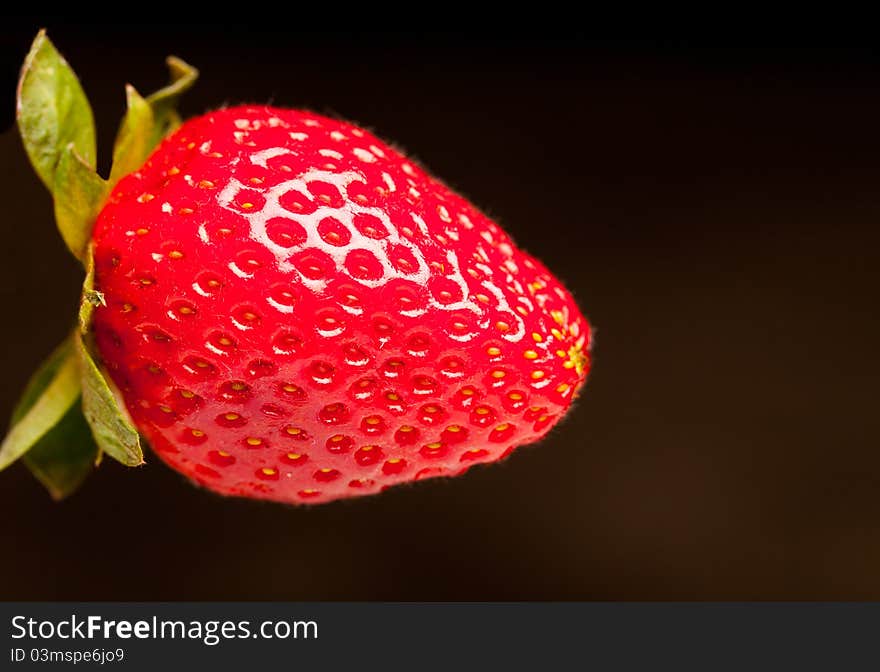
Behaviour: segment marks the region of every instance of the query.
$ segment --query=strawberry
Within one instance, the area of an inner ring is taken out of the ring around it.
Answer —
[[[590,328],[566,288],[538,261],[519,249],[496,223],[412,161],[364,129],[306,111],[242,105],[192,118],[166,137],[138,169],[118,181],[101,207],[92,231],[93,287],[87,287],[87,339],[123,399],[132,424],[166,463],[202,486],[223,494],[298,503],[316,503],[375,493],[400,483],[462,473],[473,465],[501,460],[517,446],[539,440],[563,417],[584,382],[589,364]]]

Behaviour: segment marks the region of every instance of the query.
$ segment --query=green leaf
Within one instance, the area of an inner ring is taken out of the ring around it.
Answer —
[[[63,499],[75,491],[95,467],[100,455],[99,450],[91,434],[90,428],[83,415],[80,404],[74,404],[60,421],[32,447],[22,460],[38,480],[44,485],[55,500]]]
[[[152,94],[146,99],[152,110],[154,118],[154,131],[152,139],[152,146],[156,145],[170,132],[180,125],[180,118],[176,111],[176,107],[180,98],[195,82],[199,74],[198,70],[175,56],[169,56],[166,61],[169,69],[171,82],[167,86]]]
[[[15,407],[12,414],[11,425],[16,425],[34,405],[51,382],[64,361],[72,354],[72,344],[71,339],[67,338],[44,360],[28,382],[23,393]]]
[[[110,175],[110,182],[114,183],[124,176],[140,168],[154,147],[155,123],[152,107],[131,85],[126,85],[127,112],[120,126],[114,145],[112,169]]]
[[[54,189],[56,168],[63,150],[71,143],[87,166],[94,169],[96,158],[96,147],[93,114],[84,92],[74,72],[47,37],[42,29],[36,37],[23,65],[17,91],[17,121],[27,154],[35,170],[50,191]]]
[[[85,344],[81,334],[76,334],[75,343],[80,363],[82,382],[82,406],[85,417],[92,430],[92,434],[100,449],[111,457],[128,466],[137,466],[144,463],[143,456],[138,434],[124,406],[108,379],[99,368]]]
[[[71,143],[61,151],[54,178],[53,194],[54,198],[56,224],[68,248],[81,261],[85,259],[85,254],[96,218],[109,192],[109,185],[91,168],[85,164]]]
[[[107,305],[103,293],[94,289],[94,265],[93,250],[90,246],[87,250],[85,260],[86,275],[84,280],[78,316],[80,329],[81,334],[87,334],[90,329],[93,313],[96,307]]]
[[[60,499],[72,493],[91,471],[99,457],[99,453],[81,410],[79,390],[76,397],[61,419],[35,442],[21,458],[24,463],[48,490],[54,499]],[[18,423],[39,400],[66,360],[73,360],[76,365],[72,340],[70,336],[56,349],[32,377],[13,412],[12,425]]]
[[[194,83],[198,76],[198,71],[177,57],[172,56],[167,59],[170,75],[171,83],[145,99],[130,85],[126,85],[127,111],[119,130],[114,146],[113,164],[109,181],[113,184],[124,176],[140,168],[153,150],[164,137],[179,126],[181,121],[175,108],[180,98]]]
[[[0,471],[23,455],[30,449],[60,421],[79,397],[80,378],[76,355],[68,339],[52,353],[30,380],[13,414],[12,427],[0,447]]]

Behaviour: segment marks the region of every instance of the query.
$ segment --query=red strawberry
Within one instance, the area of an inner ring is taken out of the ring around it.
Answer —
[[[108,302],[94,314],[98,349],[140,430],[167,463],[205,486],[223,493],[295,502],[318,502],[378,492],[391,485],[432,476],[457,474],[476,463],[495,461],[544,435],[566,411],[585,377],[590,329],[568,293],[541,263],[514,247],[508,236],[481,212],[376,137],[355,126],[302,111],[251,106],[225,109],[190,120],[160,146],[142,168],[119,183],[99,216],[94,233],[96,284]]]
[[[87,268],[79,326],[33,378],[15,414],[13,428],[0,447],[0,470],[20,456],[58,498],[77,487],[102,451],[130,466],[143,462],[138,431],[169,465],[206,487],[225,494],[308,504],[378,492],[392,485],[435,476],[460,474],[474,464],[495,461],[544,435],[565,413],[586,378],[591,330],[569,294],[541,263],[516,248],[506,234],[476,208],[373,135],[355,126],[302,111],[259,106],[237,107],[206,114],[180,126],[172,103],[195,80],[195,70],[172,58],[172,84],[144,100],[129,87],[129,111],[118,135],[109,182],[95,173],[94,129],[89,105],[72,71],[41,32],[26,61],[19,88],[18,123],[32,164],[55,198],[56,220],[68,246]],[[96,359],[102,363],[124,400],[129,419]]]

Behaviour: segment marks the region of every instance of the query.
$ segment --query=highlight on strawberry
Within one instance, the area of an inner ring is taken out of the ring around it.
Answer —
[[[164,462],[201,486],[222,494],[295,503],[317,503],[379,492],[391,486],[431,477],[460,475],[473,465],[501,460],[521,445],[538,441],[562,418],[583,386],[590,366],[590,327],[569,293],[542,263],[518,248],[496,223],[408,158],[362,127],[302,110],[250,105],[216,110],[182,123],[174,108],[179,97],[194,83],[198,71],[177,58],[168,58],[172,83],[146,98],[127,86],[127,110],[114,143],[112,169],[106,179],[97,174],[94,117],[76,76],[42,31],[36,38],[22,69],[17,102],[18,126],[31,164],[53,196],[58,231],[86,271],[77,323],[28,383],[0,451],[0,470],[20,459],[59,500],[77,488],[104,454],[132,468],[144,463],[145,441]]]

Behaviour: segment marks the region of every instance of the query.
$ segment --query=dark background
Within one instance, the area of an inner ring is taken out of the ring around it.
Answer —
[[[466,599],[880,599],[880,444],[878,440],[877,267],[880,234],[880,52],[834,46],[595,42],[571,34],[547,38],[270,32],[247,26],[75,26],[56,20],[8,19],[0,28],[0,104],[4,126],[11,125],[17,69],[40,22],[78,72],[95,108],[104,167],[129,81],[146,93],[165,82],[164,55],[174,52],[201,68],[203,78],[182,104],[187,115],[229,102],[266,101],[342,115],[394,140],[499,220],[521,245],[544,260],[567,283],[596,327],[595,369],[578,406],[544,444],[522,450],[502,465],[475,470],[464,478],[400,488],[376,497],[307,509],[221,498],[196,489],[155,459],[133,471],[107,460],[77,495],[57,505],[18,464],[0,476],[0,599]],[[3,303],[1,413],[6,418],[31,369],[61,340],[72,318],[81,275],[53,228],[49,199],[31,170],[13,131],[0,135],[0,299]]]

